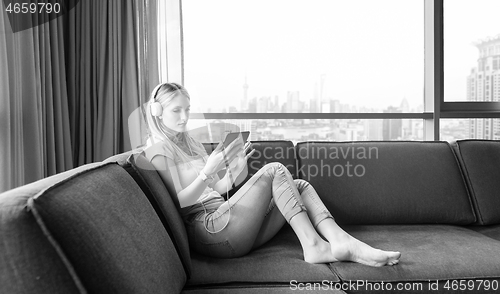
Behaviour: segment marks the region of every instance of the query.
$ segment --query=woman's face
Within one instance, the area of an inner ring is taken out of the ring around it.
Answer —
[[[186,125],[188,121],[189,117],[190,107],[190,100],[184,95],[181,93],[175,96],[166,107],[163,108],[162,119],[164,125],[173,130],[178,132],[182,132],[186,131]]]

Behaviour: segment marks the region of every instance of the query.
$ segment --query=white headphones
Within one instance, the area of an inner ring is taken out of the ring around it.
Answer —
[[[160,103],[155,100],[160,88],[164,85],[162,84],[160,84],[157,89],[154,96],[153,95],[152,101],[150,105],[150,109],[151,113],[152,116],[157,117],[161,116],[163,112],[163,109],[161,103]]]
[[[163,111],[162,105],[158,102],[155,101],[150,105],[151,115],[155,117],[158,117],[162,115]]]

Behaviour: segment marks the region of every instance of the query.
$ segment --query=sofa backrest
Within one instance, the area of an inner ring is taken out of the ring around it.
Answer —
[[[251,141],[252,147],[255,151],[253,155],[248,159],[249,177],[250,177],[258,171],[262,167],[268,163],[275,162],[280,162],[286,167],[295,178],[297,177],[297,170],[295,154],[295,147],[293,142],[284,140],[277,140],[275,141]],[[204,147],[209,155],[217,147],[218,143],[203,143]]]
[[[128,159],[131,155],[141,153],[143,149],[144,148],[137,148],[132,150],[117,154],[114,155],[109,157],[102,161],[105,163],[110,163],[108,162],[116,163],[120,165],[122,165],[126,164]]]
[[[278,140],[274,141],[251,141],[252,147],[255,151],[251,157],[247,160],[248,171],[248,175],[245,180],[229,192],[230,196],[237,192],[258,170],[268,163],[275,162],[280,162],[288,169],[294,178],[297,178],[297,163],[295,155],[295,147],[293,142],[284,140]],[[203,143],[204,147],[209,155],[217,147],[218,143]]]
[[[184,223],[180,214],[180,206],[177,197],[172,197],[176,190],[170,190],[163,182],[155,168],[145,156],[141,153],[136,153],[129,156],[126,161],[120,164],[134,179],[149,200],[167,231],[174,245],[182,263],[188,279],[191,274],[191,261],[188,238]]]
[[[292,141],[252,141],[252,148],[256,150],[253,155],[248,159],[249,174],[252,175],[265,165],[272,162],[279,162],[283,164],[290,172],[294,178],[298,178],[297,171],[297,165],[295,153],[295,147]]]
[[[477,217],[477,224],[484,225],[500,224],[500,215],[498,212],[500,205],[500,141],[496,140],[458,140],[454,145],[456,151],[466,178]]]
[[[100,164],[89,164],[8,191],[0,194],[0,292],[5,293],[85,293],[86,291],[79,278],[73,271],[71,266],[66,259],[61,258],[59,249],[53,245],[53,240],[49,238],[38,224],[31,211],[27,209],[28,201],[35,195],[61,181],[99,165]]]
[[[306,142],[297,144],[298,168],[299,176],[312,184],[339,223],[346,224],[409,224],[426,223],[459,224],[463,225],[473,223],[475,218],[464,179],[455,155],[447,142]]]
[[[182,265],[174,245],[163,225],[147,198],[133,179],[126,171],[115,163],[99,164],[91,169],[86,169],[52,185],[43,190],[31,191],[27,204],[38,224],[68,269],[89,293],[149,293],[153,292],[178,293],[184,285],[186,278]]]

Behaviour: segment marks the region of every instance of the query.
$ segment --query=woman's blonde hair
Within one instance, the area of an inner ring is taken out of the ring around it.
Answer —
[[[173,99],[179,95],[183,95],[189,99],[190,99],[189,93],[187,91],[182,85],[175,83],[163,83],[154,88],[150,96],[146,111],[146,118],[149,130],[149,137],[147,141],[147,146],[150,146],[159,142],[163,142],[172,152],[176,158],[173,159],[184,162],[192,160],[189,156],[199,155],[203,156],[207,154],[203,145],[190,136],[188,132],[177,132],[165,126],[162,120],[162,110],[170,104]],[[186,150],[189,150],[191,154],[187,154]]]

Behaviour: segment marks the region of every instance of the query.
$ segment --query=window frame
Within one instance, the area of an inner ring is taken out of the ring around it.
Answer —
[[[500,118],[500,102],[452,102],[444,101],[444,89],[443,4],[444,0],[424,0],[424,49],[425,53],[424,70],[424,111],[420,113],[192,113],[191,118],[220,119],[423,119],[424,131],[423,141],[440,141],[440,119],[494,118]],[[160,74],[160,81],[177,82],[183,84],[184,76],[183,36],[182,21],[182,0],[159,1],[158,12],[164,15],[163,19],[158,18],[159,53],[160,69],[164,72]]]

